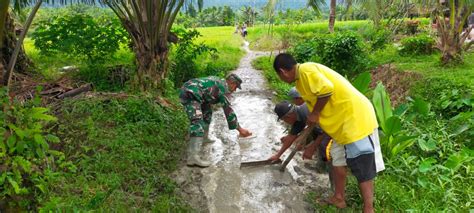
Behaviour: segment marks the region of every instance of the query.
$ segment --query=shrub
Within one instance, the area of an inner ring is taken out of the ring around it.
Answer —
[[[405,38],[401,40],[401,48],[398,52],[402,55],[416,55],[431,54],[434,50],[434,48],[435,40],[429,36],[424,34],[416,36]]]
[[[59,138],[54,135],[50,134],[46,126],[50,122],[56,121],[56,118],[48,114],[48,108],[38,107],[40,100],[36,98],[33,104],[22,105],[11,100],[8,96],[5,87],[0,90],[0,102],[2,109],[0,112],[0,134],[2,138],[0,145],[0,211],[10,211],[17,208],[24,209],[35,210],[43,195],[47,193],[48,189],[48,182],[53,178],[61,174],[57,169],[68,167],[73,168],[73,166],[64,161],[64,153],[50,149],[49,143],[59,143]]]
[[[202,35],[196,30],[191,30],[187,31],[183,29],[175,29],[175,33],[178,35],[179,41],[174,47],[176,48],[171,60],[172,62],[171,67],[170,78],[177,86],[190,79],[197,77],[199,73],[197,65],[195,60],[199,55],[206,54],[210,54],[214,56],[217,52],[217,50],[203,43],[196,43],[195,39]]]
[[[113,55],[116,51],[120,49],[120,44],[127,41],[127,34],[117,19],[105,16],[97,18],[84,14],[72,14],[74,15],[56,16],[45,21],[41,21],[32,36],[35,46],[44,54],[48,55],[57,53],[61,53],[77,59],[84,60],[90,63],[99,62]]]
[[[317,55],[319,56],[321,62],[343,75],[352,76],[356,75],[365,71],[367,63],[366,60],[366,53],[358,37],[353,33],[349,32],[347,33],[342,33],[338,34],[331,38],[327,41],[322,44],[324,47],[321,51],[317,51]]]
[[[370,31],[373,32],[369,34],[367,38],[368,43],[370,46],[371,51],[382,49],[390,42],[391,42],[391,32],[383,29],[378,29],[380,30]]]
[[[350,76],[356,75],[365,71],[367,65],[366,56],[366,52],[359,38],[353,32],[347,32],[334,35],[320,35],[314,38],[310,41],[305,41],[298,43],[288,51],[290,54],[294,55],[296,60],[301,63],[311,60],[312,61],[321,63],[329,67],[343,75]]]
[[[126,88],[126,84],[130,79],[136,69],[134,66],[124,65],[108,66],[106,65],[93,64],[81,68],[77,74],[77,77],[81,80],[92,83],[95,89],[99,91],[121,91]]]

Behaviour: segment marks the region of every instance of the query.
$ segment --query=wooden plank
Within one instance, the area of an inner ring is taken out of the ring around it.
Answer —
[[[275,161],[267,160],[256,161],[246,162],[242,162],[240,166],[240,168],[244,167],[259,166],[269,165],[276,164],[281,164],[283,160],[279,159]]]

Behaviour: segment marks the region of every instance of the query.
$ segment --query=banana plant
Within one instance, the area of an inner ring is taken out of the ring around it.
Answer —
[[[392,108],[389,96],[387,93],[385,88],[382,83],[379,82],[373,92],[372,103],[373,103],[382,133],[380,138],[381,146],[384,152],[384,155],[390,158],[396,157],[400,152],[413,145],[415,140],[414,140],[417,136],[406,135],[402,129],[401,117],[404,113],[400,111],[406,111],[405,105],[402,105],[403,109],[398,108],[395,112]],[[420,106],[421,109],[425,107]]]

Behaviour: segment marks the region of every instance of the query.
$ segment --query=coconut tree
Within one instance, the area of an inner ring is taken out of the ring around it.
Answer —
[[[124,27],[128,32],[131,38],[138,68],[136,78],[133,84],[142,90],[147,90],[155,88],[161,88],[161,82],[166,77],[168,65],[167,61],[169,49],[169,42],[177,42],[176,36],[170,32],[172,26],[176,17],[185,0],[143,0],[139,1],[131,0],[103,0],[102,2],[111,8],[121,21]]]
[[[169,42],[177,42],[176,36],[170,32],[172,26],[177,14],[186,0],[143,0],[139,1],[131,0],[74,0],[70,1],[62,0],[55,1],[51,0],[45,2],[64,4],[70,2],[83,3],[87,3],[91,4],[96,3],[109,6],[119,18],[131,37],[133,49],[136,56],[137,69],[137,74],[134,81],[134,85],[142,90],[148,90],[154,88],[161,88],[161,82],[166,77],[167,71],[167,60],[169,48]],[[31,5],[39,0],[14,0],[11,2],[19,7]]]
[[[472,31],[472,27],[464,29],[465,24],[469,16],[474,10],[474,1],[470,0],[419,0],[420,7],[432,9],[434,18],[436,22],[438,39],[437,37],[437,48],[442,52],[441,61],[444,64],[448,64],[454,62],[458,63],[463,61],[463,52],[469,48],[472,42],[464,46],[465,41],[468,36],[468,33],[462,33]]]

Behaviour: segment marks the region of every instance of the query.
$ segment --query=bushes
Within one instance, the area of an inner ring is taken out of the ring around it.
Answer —
[[[398,52],[402,55],[416,55],[431,54],[434,50],[435,40],[429,36],[424,34],[416,36],[405,38],[401,40],[401,48]]]
[[[288,52],[294,55],[298,62],[302,63],[310,60],[321,63],[327,66],[343,75],[349,76],[353,76],[365,71],[367,65],[366,52],[359,38],[354,34],[350,32],[342,33],[334,35],[316,37],[309,42],[305,41],[297,44],[292,48]]]
[[[71,57],[76,58],[92,63],[92,62],[101,61],[111,56],[120,49],[120,44],[127,42],[127,33],[116,18],[106,17],[95,18],[89,15],[83,14],[68,15],[52,17],[45,21],[40,22],[32,36],[35,46],[44,54],[48,55],[58,53],[64,54]]]
[[[50,149],[49,143],[60,143],[59,138],[49,132],[47,128],[48,123],[56,121],[56,118],[48,114],[48,108],[38,107],[39,103],[39,99],[25,105],[14,102],[8,97],[5,87],[0,89],[0,102],[2,109],[0,112],[0,134],[2,138],[0,145],[0,211],[17,211],[23,209],[35,211],[42,198],[49,190],[49,185],[50,180],[62,174],[57,171],[68,167],[72,169],[75,167],[64,161],[64,154],[58,151]]]
[[[176,48],[173,54],[171,67],[170,78],[176,86],[182,85],[182,83],[190,79],[194,78],[199,77],[198,66],[195,60],[198,56],[206,54],[211,54],[211,56],[215,56],[217,50],[203,43],[197,43],[195,39],[202,35],[196,30],[191,30],[187,31],[183,29],[175,29],[174,32],[179,36],[179,42],[174,47]]]
[[[262,70],[264,75],[264,76],[269,83],[270,87],[271,88],[276,91],[276,95],[278,99],[283,100],[287,100],[291,99],[286,95],[292,86],[280,80],[272,66],[273,60],[275,58],[264,56],[262,57],[256,58],[253,62],[252,60],[252,65],[255,69]]]

